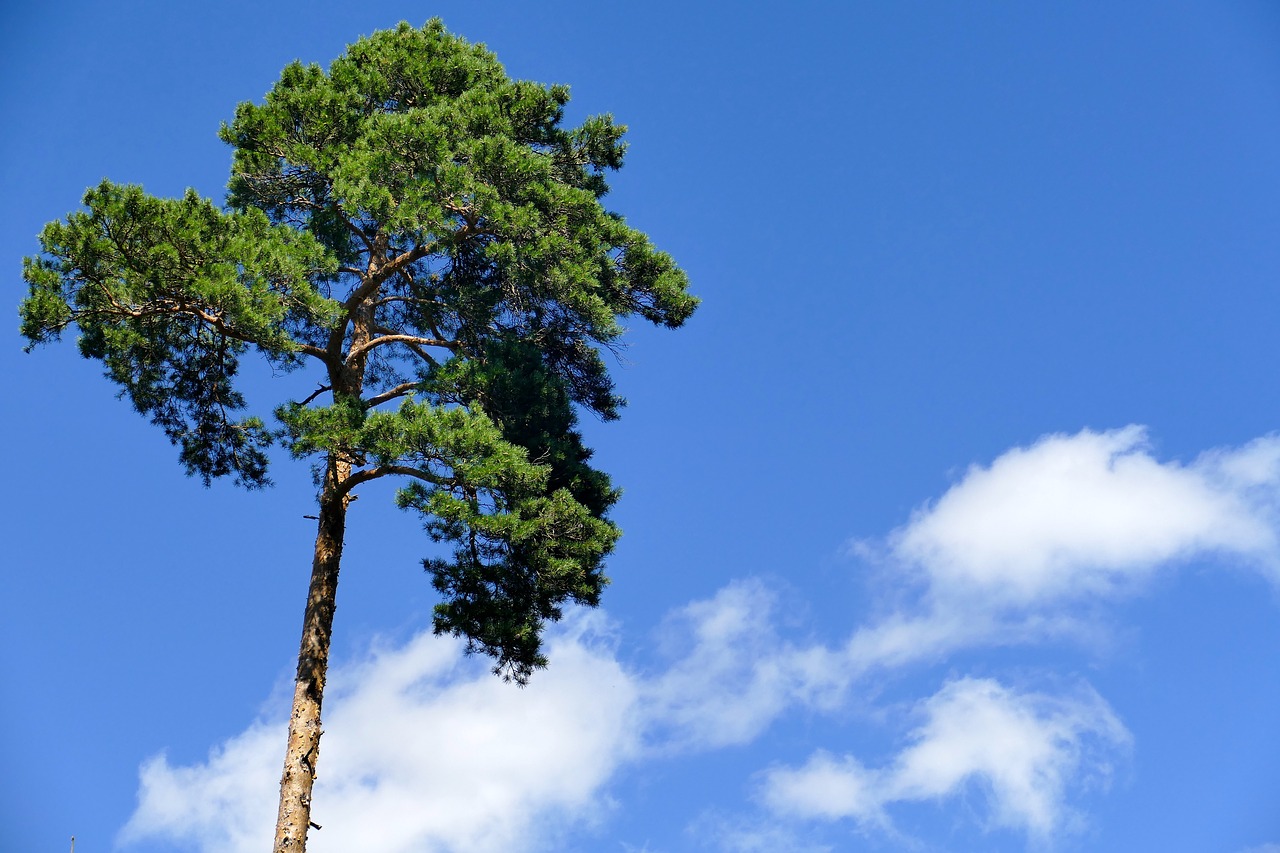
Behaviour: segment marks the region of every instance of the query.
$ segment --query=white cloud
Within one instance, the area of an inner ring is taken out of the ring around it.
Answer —
[[[557,664],[524,689],[512,688],[484,672],[463,680],[449,681],[443,665],[425,672],[417,667],[427,647],[441,645],[433,638],[419,637],[409,649],[388,653],[366,665],[352,687],[340,693],[326,725],[348,734],[330,747],[324,759],[330,764],[316,802],[333,802],[329,815],[337,831],[326,835],[315,851],[442,849],[457,850],[510,850],[519,847],[537,817],[552,813],[576,821],[599,808],[598,790],[639,744],[632,682],[608,649],[578,635],[561,636],[548,651]],[[371,845],[367,825],[380,826],[383,841]]]
[[[1272,515],[1251,497],[1248,486],[1275,486],[1280,439],[1265,439],[1238,451],[1216,451],[1185,467],[1175,462],[1159,463],[1151,454],[1142,428],[1131,426],[1120,430],[1048,436],[1030,447],[1011,449],[986,468],[975,466],[935,504],[890,537],[890,549],[898,559],[924,569],[936,594],[991,597],[1014,603],[1102,593],[1173,560],[1198,553],[1221,552],[1253,559],[1274,558],[1277,544]]]
[[[185,767],[172,767],[164,755],[154,756],[140,767],[139,806],[119,836],[122,844],[149,838],[159,838],[180,843],[193,843],[209,853],[237,853],[261,848],[272,832],[285,737],[285,726],[257,723],[212,751],[207,763]]]
[[[759,584],[743,582],[681,610],[671,629],[682,646],[670,668],[647,679],[619,665],[600,615],[577,614],[551,641],[552,666],[522,690],[500,683],[477,661],[467,662],[458,643],[422,634],[402,647],[379,649],[357,664],[335,668],[329,694],[314,817],[325,828],[312,834],[310,847],[318,852],[376,848],[387,853],[434,851],[531,851],[553,847],[558,834],[609,813],[607,787],[623,765],[659,755],[746,742],[789,706],[814,701],[812,673],[805,665],[816,651],[782,644],[771,622],[772,596]],[[1102,700],[1086,689],[1064,698],[1010,691],[993,681],[960,679],[915,709],[922,722],[890,766],[872,771],[853,759],[818,751],[804,768],[769,772],[764,800],[778,815],[819,819],[853,818],[865,827],[894,832],[884,810],[895,801],[946,799],[975,782],[991,794],[991,823],[1044,835],[1064,823],[1068,790],[1080,773],[1104,773],[1107,751],[1086,746],[1122,746],[1126,733]],[[120,840],[152,839],[192,845],[205,853],[242,853],[259,848],[273,822],[284,726],[259,722],[214,750],[206,763],[176,768],[160,755],[142,766],[139,805]],[[724,850],[763,849],[779,837],[801,844],[790,828],[760,822],[722,821],[710,831],[701,831]]]
[[[466,664],[458,643],[421,634],[402,648],[377,650],[364,661],[335,669],[331,682],[314,818],[324,826],[309,843],[317,853],[374,847],[385,852],[544,850],[560,831],[608,811],[604,790],[621,765],[646,756],[747,742],[791,704],[809,703],[831,686],[824,676],[831,652],[787,646],[778,638],[772,620],[773,597],[758,583],[739,583],[679,611],[669,627],[669,642],[682,644],[671,667],[647,679],[621,667],[603,636],[602,617],[580,614],[551,643],[553,666],[522,690],[501,683],[480,666]],[[1079,769],[1082,739],[1102,733],[1119,742],[1123,731],[1101,702],[1014,694],[989,681],[960,680],[920,706],[925,721],[891,769],[869,771],[852,759],[818,753],[803,769],[771,772],[767,802],[780,813],[818,818],[850,817],[888,829],[882,808],[895,800],[943,798],[974,779],[985,780],[992,793],[994,822],[1044,832],[1059,824],[1068,777]],[[139,805],[120,840],[155,839],[192,844],[206,853],[244,853],[257,848],[272,829],[283,725],[257,723],[213,751],[205,764],[174,768],[160,755],[142,766]],[[716,842],[726,850],[751,850],[790,831],[767,824],[718,833]]]
[[[782,641],[774,627],[775,595],[757,580],[733,582],[710,598],[682,607],[667,620],[661,635],[665,645],[679,654],[667,669],[646,680],[640,689],[655,748],[681,750],[715,748],[751,741],[791,704],[829,704],[836,701],[846,678],[833,655],[820,647],[795,647]]]
[[[587,822],[608,808],[600,792],[619,764],[635,752],[639,737],[634,684],[597,633],[599,618],[580,617],[569,631],[558,635],[548,650],[556,664],[522,689],[498,681],[481,665],[466,665],[458,643],[422,634],[402,648],[379,650],[357,665],[334,670],[312,818],[325,828],[311,833],[308,848],[317,852],[373,849],[389,853],[432,851],[503,851],[540,849],[554,840],[557,830]],[[205,764],[172,768],[162,755],[143,765],[138,808],[122,834],[122,841],[152,838],[193,844],[206,853],[245,853],[259,849],[272,831],[284,737],[283,726],[257,724],[213,752]]]
[[[603,614],[578,612],[553,632],[548,651],[552,664],[521,690],[491,677],[481,661],[467,661],[458,643],[422,634],[402,647],[376,649],[366,660],[336,668],[331,674],[313,818],[325,828],[310,835],[309,848],[319,852],[375,848],[386,853],[433,851],[526,851],[546,848],[559,832],[608,812],[605,789],[621,765],[637,760],[749,742],[791,705],[833,700],[833,654],[820,648],[795,648],[781,641],[774,626],[774,596],[762,583],[744,580],[676,611],[660,633],[669,654],[668,666],[648,676],[622,667],[614,654]],[[284,736],[283,724],[258,722],[213,750],[205,763],[174,767],[162,754],[146,762],[140,771],[139,806],[120,837],[123,843],[150,838],[193,845],[205,853],[243,853],[258,849],[273,827]],[[747,850],[745,835],[732,845]]]
[[[1129,742],[1128,733],[1104,701],[1091,690],[1081,689],[1069,697],[1017,692],[989,679],[952,680],[917,709],[925,721],[910,735],[909,743],[886,768],[869,769],[852,756],[837,757],[820,750],[801,768],[776,768],[766,773],[762,797],[768,808],[784,817],[831,820],[846,818],[888,830],[887,807],[897,802],[943,800],[976,785],[989,799],[989,820],[992,825],[1023,830],[1042,839],[1067,825],[1073,816],[1066,799],[1071,783],[1086,779],[1106,780],[1114,758]]]
[[[936,502],[917,511],[909,522],[878,543],[858,542],[857,552],[882,561],[895,592],[914,585],[921,591],[917,602],[855,633],[847,651],[852,667],[895,666],[976,643],[1015,643],[1082,632],[1071,608],[1101,601],[1135,590],[1155,572],[1188,559],[1224,554],[1280,580],[1280,540],[1277,536],[1277,506],[1280,501],[1280,436],[1267,436],[1242,447],[1207,452],[1188,465],[1155,459],[1141,426],[1108,431],[1046,436],[1029,447],[1009,450],[986,467],[974,466]]]
[[[708,811],[694,822],[688,833],[698,841],[701,847],[708,847],[728,853],[774,853],[781,850],[790,853],[830,853],[834,848],[828,845],[813,842],[797,832],[795,827],[771,820],[745,819],[740,815],[729,816]]]
[[[766,803],[772,810],[785,816],[825,819],[829,820],[849,817],[863,821],[882,822],[883,793],[877,789],[881,782],[879,775],[867,769],[852,756],[838,758],[821,749],[812,755],[806,765],[798,769],[776,769],[768,772],[764,796]]]
[[[778,640],[773,624],[773,596],[758,582],[738,582],[718,591],[713,598],[688,604],[668,618],[662,632],[663,644],[680,655],[667,669],[654,677],[643,689],[655,723],[666,729],[664,739],[674,749],[699,744],[713,747],[749,741],[777,714],[788,700],[787,677],[777,657]]]
[[[311,837],[314,852],[375,849],[389,853],[531,851],[553,847],[560,832],[594,823],[609,813],[608,785],[628,763],[751,742],[789,708],[848,709],[852,686],[867,686],[873,670],[944,658],[958,648],[1085,636],[1087,608],[1139,586],[1170,563],[1221,553],[1280,578],[1276,524],[1280,490],[1280,437],[1265,437],[1241,448],[1210,451],[1188,465],[1155,460],[1140,427],[1048,437],[970,470],[938,500],[864,553],[877,552],[896,610],[857,628],[838,646],[791,644],[778,633],[777,596],[757,581],[740,581],[676,611],[658,633],[668,652],[664,665],[644,672],[620,665],[603,615],[577,613],[551,635],[551,667],[523,690],[500,683],[454,642],[424,635],[334,671],[330,683],[314,818],[325,827]],[[896,802],[949,801],[964,792],[985,792],[988,823],[1046,837],[1071,823],[1070,795],[1090,778],[1104,777],[1129,736],[1104,701],[1085,687],[1064,697],[1015,691],[994,681],[960,678],[914,708],[919,722],[895,757],[876,767],[818,749],[804,766],[767,771],[761,800],[777,817],[852,821],[864,830],[896,834],[889,816]],[[273,825],[284,727],[261,721],[212,750],[206,763],[175,767],[161,754],[142,766],[138,806],[120,840],[159,839],[218,853],[257,851]],[[722,821],[704,834],[726,850],[801,848],[793,826],[753,819]]]

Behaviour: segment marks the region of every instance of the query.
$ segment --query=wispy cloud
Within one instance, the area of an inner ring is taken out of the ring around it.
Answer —
[[[712,849],[728,853],[774,853],[779,850],[791,853],[830,853],[836,848],[811,841],[795,825],[768,818],[744,818],[740,815],[731,816],[707,811],[690,826],[688,834],[697,840],[703,849]]]
[[[1152,575],[1190,559],[1222,554],[1280,580],[1280,438],[1271,435],[1240,448],[1211,451],[1186,464],[1156,459],[1141,427],[1051,436],[968,470],[943,496],[878,541],[860,543],[859,552],[878,567],[882,593],[897,604],[832,645],[793,643],[779,631],[778,598],[758,580],[735,581],[708,599],[678,607],[658,632],[664,662],[642,671],[619,663],[614,630],[602,614],[576,613],[552,635],[549,668],[522,690],[500,683],[454,642],[425,635],[336,669],[331,678],[315,817],[324,827],[310,841],[315,852],[373,849],[391,853],[551,850],[568,829],[588,827],[610,813],[609,785],[627,765],[751,742],[789,709],[850,710],[851,687],[865,686],[881,672],[945,658],[958,649],[1087,635],[1087,615],[1116,596],[1134,594]],[[835,822],[893,835],[896,803],[948,801],[975,790],[986,794],[981,821],[1041,839],[1072,827],[1074,792],[1105,777],[1127,748],[1130,735],[1107,704],[1083,682],[1059,695],[1015,689],[993,678],[954,677],[896,721],[897,754],[875,767],[831,749],[816,749],[804,765],[764,770],[759,790],[764,812],[738,820],[702,819],[701,835],[727,850],[802,848],[794,821]],[[159,839],[214,853],[248,853],[270,836],[283,738],[282,724],[258,722],[214,749],[205,763],[175,767],[161,754],[142,765],[138,808],[120,840]]]
[[[139,805],[118,839],[123,844],[154,838],[179,843],[190,844],[207,853],[237,853],[261,848],[264,839],[271,837],[274,818],[272,805],[278,793],[276,764],[282,764],[285,727],[258,722],[214,749],[206,762],[189,766],[172,767],[163,753],[148,760],[140,767]]]
[[[640,686],[652,750],[681,751],[714,748],[750,742],[786,709],[796,704],[835,704],[846,681],[830,651],[818,646],[796,646],[781,639],[775,623],[776,595],[757,579],[733,582],[708,599],[681,607],[666,620],[660,633],[662,644],[673,652],[668,667],[645,679]]]
[[[758,582],[740,582],[675,613],[663,633],[674,657],[667,668],[646,675],[623,667],[614,653],[611,630],[601,614],[576,614],[551,643],[553,666],[521,690],[501,683],[451,641],[423,634],[401,647],[376,649],[366,659],[334,670],[314,816],[324,827],[309,843],[319,853],[374,847],[386,853],[420,851],[525,851],[553,849],[562,832],[585,828],[610,811],[609,785],[628,763],[749,742],[790,706],[837,707],[831,679],[808,665],[818,655],[834,660],[833,650],[789,645],[778,636],[771,615],[776,599]],[[991,793],[990,823],[1045,834],[1064,825],[1071,783],[1081,774],[1106,775],[1111,748],[1123,745],[1127,734],[1100,698],[1084,687],[1065,697],[1015,692],[989,679],[953,681],[907,716],[920,722],[891,766],[874,770],[820,751],[803,768],[769,770],[763,800],[776,816],[839,819],[893,832],[886,810],[893,802],[946,798],[975,783]],[[270,835],[284,726],[260,721],[212,751],[206,763],[175,768],[161,755],[143,764],[138,807],[120,840],[156,839],[194,846],[205,853],[249,853]],[[802,850],[794,828],[763,821],[723,820],[711,827],[705,818],[697,834],[732,852],[765,849],[780,838]]]
[[[375,848],[386,853],[430,851],[529,851],[554,848],[558,833],[588,824],[609,812],[608,784],[626,763],[750,742],[791,705],[817,701],[831,686],[831,676],[810,663],[823,649],[794,647],[781,639],[774,624],[775,596],[759,581],[741,581],[675,611],[658,634],[668,653],[667,665],[647,674],[622,666],[613,651],[613,630],[602,613],[577,612],[553,633],[549,649],[552,666],[520,690],[494,679],[480,661],[465,658],[460,644],[423,633],[400,648],[377,648],[366,659],[336,668],[331,676],[314,816],[323,827],[308,844],[317,852]],[[138,808],[120,837],[123,843],[150,838],[192,845],[206,853],[249,853],[271,834],[284,724],[260,721],[211,751],[205,763],[174,767],[160,754],[141,768]],[[763,830],[736,838],[731,849],[750,849],[750,838],[771,837]]]
[[[886,767],[871,769],[852,756],[837,757],[819,750],[800,768],[775,768],[766,774],[761,797],[769,809],[781,816],[824,820],[851,819],[862,825],[888,830],[893,826],[886,809],[894,803],[947,799],[974,787],[987,795],[991,825],[1019,829],[1043,839],[1069,823],[1072,816],[1067,800],[1069,784],[1081,778],[1107,780],[1115,754],[1129,743],[1129,734],[1105,702],[1092,690],[1081,686],[1071,695],[1021,693],[990,679],[961,678],[950,682],[915,710],[924,721],[909,735],[906,747]]]

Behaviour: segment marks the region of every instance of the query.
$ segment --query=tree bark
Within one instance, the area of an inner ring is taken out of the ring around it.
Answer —
[[[340,562],[344,538],[348,495],[339,487],[350,472],[350,464],[330,456],[321,496],[312,572],[301,641],[275,836],[274,853],[303,853],[311,821],[311,802],[321,734],[321,708],[326,679]]]

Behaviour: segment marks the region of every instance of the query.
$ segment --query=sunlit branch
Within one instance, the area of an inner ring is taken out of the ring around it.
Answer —
[[[395,399],[406,395],[418,388],[420,383],[414,382],[407,382],[396,386],[370,398],[363,403],[368,408],[372,408]]]
[[[460,348],[456,342],[445,339],[430,338],[401,334],[385,334],[373,339],[362,345],[352,348],[347,355],[347,362],[350,363],[377,348],[389,344],[402,343],[420,347],[438,347],[454,351]]]
[[[450,481],[446,478],[436,476],[425,470],[406,465],[388,464],[354,472],[337,486],[339,494],[345,495],[360,484],[389,475],[397,475],[406,476],[426,482],[433,485],[450,485]]]

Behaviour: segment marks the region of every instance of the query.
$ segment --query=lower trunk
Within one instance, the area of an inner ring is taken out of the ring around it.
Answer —
[[[303,853],[311,820],[311,801],[321,734],[321,709],[327,669],[340,561],[345,530],[346,500],[336,487],[346,473],[337,469],[348,467],[331,461],[321,500],[312,572],[303,628],[280,794],[279,810],[275,834],[274,853]]]

